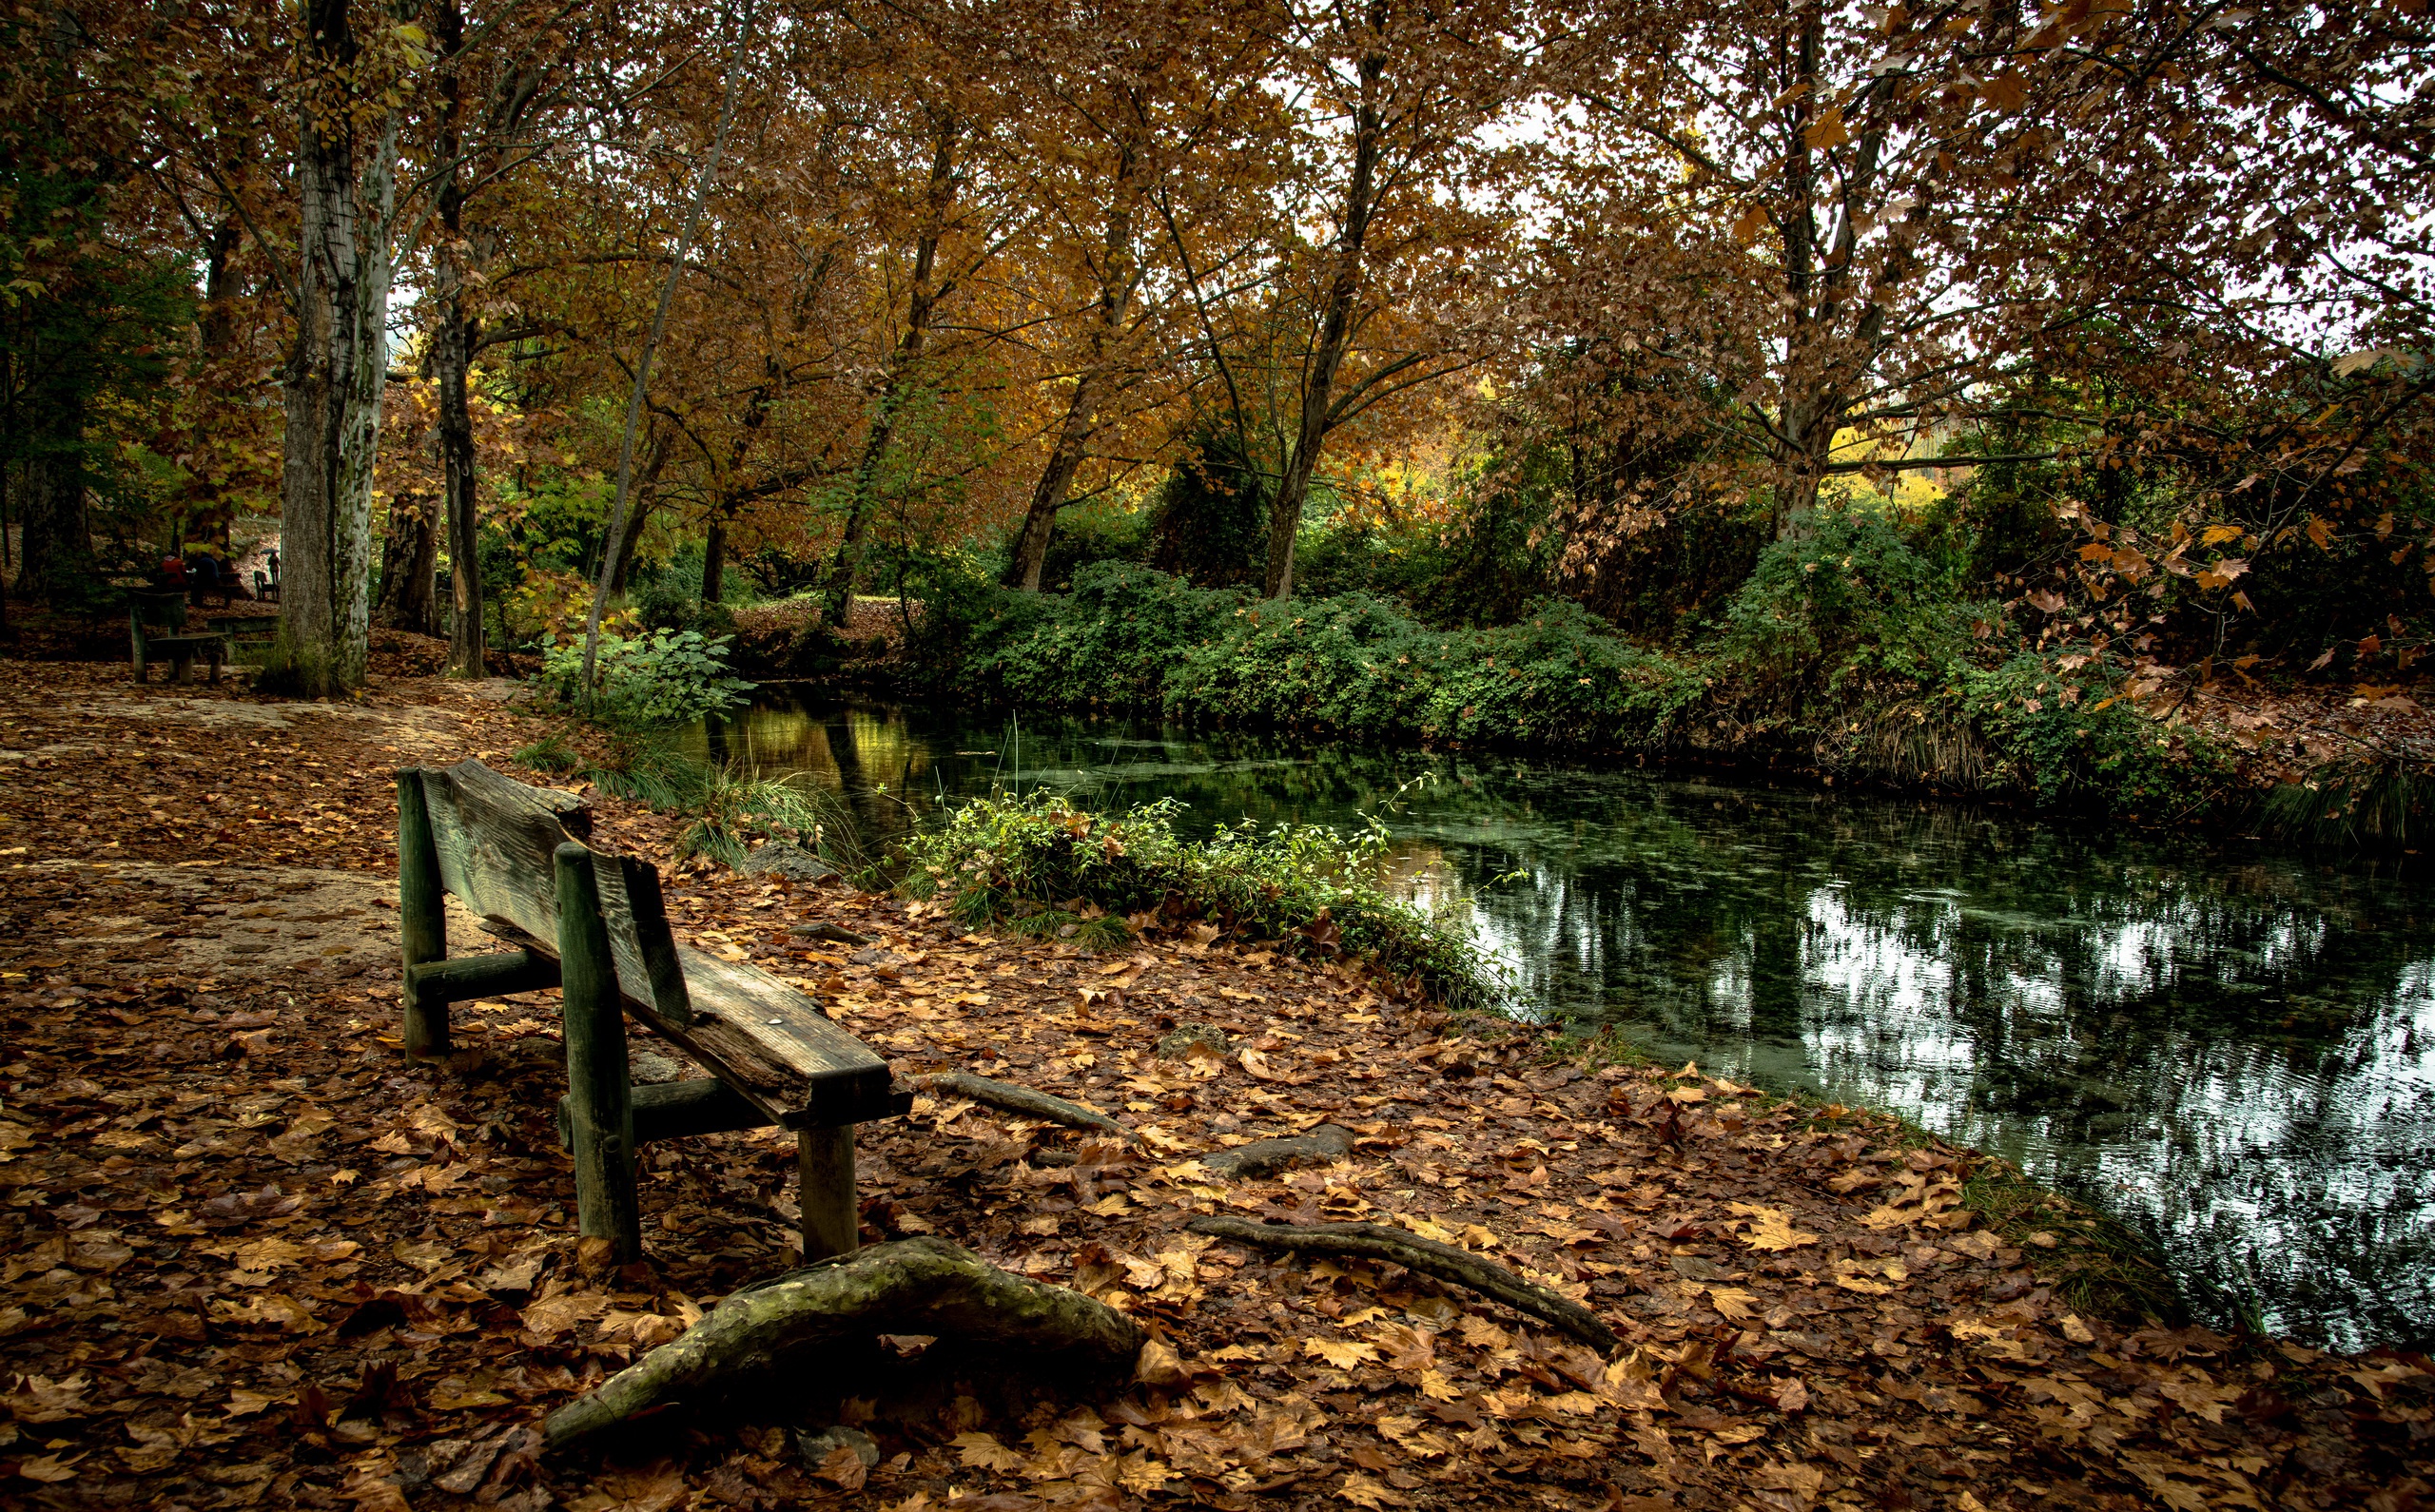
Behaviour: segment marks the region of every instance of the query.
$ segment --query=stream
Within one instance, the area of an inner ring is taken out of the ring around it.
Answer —
[[[1373,751],[1110,719],[979,717],[949,708],[794,701],[767,689],[756,707],[692,732],[695,752],[808,775],[844,793],[867,837],[895,835],[993,785],[1062,788],[1094,808],[1177,797],[1187,833],[1242,818],[1355,826],[1374,811],[1393,834],[1395,877],[1416,899],[1451,902],[1510,972],[1528,1010],[1582,1027],[1612,1023],[1663,1057],[1761,1085],[1891,1110],[2099,1205],[2153,1240],[2211,1322],[2247,1314],[2275,1331],[2341,1349],[2428,1340],[2435,1323],[2435,887],[2413,862],[2309,855],[2239,839],[2158,835],[1958,804],[1493,755]]]

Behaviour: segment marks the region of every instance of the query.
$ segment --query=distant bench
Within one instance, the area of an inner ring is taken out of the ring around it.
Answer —
[[[560,1130],[575,1165],[579,1233],[614,1240],[621,1263],[641,1255],[634,1152],[648,1140],[776,1124],[798,1134],[804,1257],[807,1261],[854,1250],[858,1231],[851,1126],[902,1115],[910,1104],[881,1057],[826,1017],[811,998],[759,969],[675,944],[665,915],[658,875],[650,863],[590,849],[591,812],[573,795],[522,785],[470,759],[446,769],[408,768],[398,773],[399,905],[404,964],[404,1042],[409,1054],[430,1057],[449,1053],[449,1003],[551,987],[561,989],[569,1089],[559,1110]],[[713,1077],[633,1089],[629,1079],[624,1016],[628,1011],[711,1071]],[[513,949],[449,958],[442,895],[455,894]]]
[[[199,634],[183,633],[189,600],[184,590],[167,591],[138,591],[128,594],[132,669],[137,683],[147,683],[149,663],[166,658],[171,662],[171,682],[186,683],[191,662],[199,655],[205,659],[211,682],[218,683],[230,637],[218,631]]]

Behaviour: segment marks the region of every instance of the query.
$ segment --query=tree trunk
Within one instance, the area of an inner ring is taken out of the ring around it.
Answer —
[[[400,494],[394,499],[383,545],[380,622],[390,628],[426,635],[438,633],[436,573],[439,530],[439,500],[423,494]]]
[[[1344,203],[1335,270],[1327,294],[1320,333],[1312,356],[1293,450],[1272,502],[1264,595],[1275,600],[1292,595],[1295,552],[1307,491],[1328,434],[1337,418],[1333,414],[1335,379],[1354,335],[1355,306],[1359,301],[1367,231],[1374,208],[1376,172],[1383,150],[1383,114],[1376,103],[1385,68],[1383,56],[1370,55],[1358,64],[1362,102],[1355,111],[1354,160]]]
[[[450,677],[479,678],[487,676],[483,592],[479,556],[477,449],[470,411],[470,370],[479,337],[478,320],[468,311],[464,296],[465,246],[463,214],[468,196],[456,164],[462,148],[464,18],[461,6],[450,0],[434,9],[436,37],[443,62],[438,83],[443,107],[438,152],[452,167],[437,197],[441,234],[438,251],[439,318],[433,337],[432,360],[438,390],[438,436],[443,463],[444,510],[451,569],[450,649],[447,670]]]
[[[655,483],[670,455],[669,437],[665,432],[653,432],[645,466],[632,490],[622,532],[603,548],[612,551],[607,577],[607,592],[614,599],[626,593],[632,570],[655,503]]]
[[[1131,192],[1137,158],[1129,146],[1120,156],[1117,175],[1115,202],[1105,228],[1105,257],[1101,269],[1100,315],[1091,336],[1088,363],[1078,377],[1056,443],[1032,497],[1007,576],[1007,585],[1027,592],[1040,591],[1043,566],[1056,517],[1064,503],[1096,428],[1096,408],[1110,373],[1109,351],[1121,335],[1140,278],[1133,260],[1134,217]]]
[[[707,531],[700,600],[705,606],[722,602],[727,532],[724,520],[713,517]]]
[[[380,123],[359,179],[355,124],[342,110],[324,123],[307,98],[300,109],[297,168],[300,201],[298,338],[288,374],[282,485],[281,643],[291,687],[307,697],[339,695],[362,685],[368,653],[371,573],[371,503],[387,364],[387,306],[393,271],[388,243],[399,144],[395,112]],[[303,18],[313,62],[335,80],[357,62],[346,0],[312,0]]]
[[[1092,414],[1099,372],[1087,371],[1079,378],[1057,441],[1033,494],[1006,576],[1006,586],[1027,592],[1040,591],[1044,563],[1055,521],[1083,460],[1092,427]]]
[[[483,590],[480,568],[477,502],[477,456],[470,411],[470,355],[477,334],[476,321],[465,312],[458,282],[451,275],[432,349],[438,394],[437,433],[443,464],[444,513],[451,569],[451,596],[449,676],[476,679],[486,675]]]
[[[824,586],[824,607],[830,629],[841,635],[847,628],[852,590],[862,566],[868,516],[877,500],[882,470],[907,381],[925,346],[929,324],[946,290],[933,287],[937,254],[956,189],[953,148],[961,128],[952,119],[936,123],[937,133],[927,188],[930,213],[917,243],[906,331],[888,360],[853,479],[846,522]]]
[[[39,421],[45,434],[38,435],[35,454],[22,467],[23,502],[18,513],[21,537],[17,593],[23,600],[70,601],[75,586],[94,572],[87,503],[88,480],[83,451],[86,416],[85,384],[73,377],[40,398]]]

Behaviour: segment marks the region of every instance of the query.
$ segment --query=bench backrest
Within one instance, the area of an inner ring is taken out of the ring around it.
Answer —
[[[411,768],[420,786],[435,843],[442,885],[477,914],[503,921],[555,947],[557,932],[555,855],[558,845],[590,840],[591,812],[574,795],[526,786],[470,758],[447,768]],[[657,872],[648,862],[594,851],[592,855],[607,934],[623,994],[672,1024],[689,1024],[692,1016],[685,980],[664,909]]]
[[[189,598],[185,591],[162,592],[138,591],[129,594],[130,611],[137,626],[144,628],[167,628],[173,630],[182,628],[186,618]]]

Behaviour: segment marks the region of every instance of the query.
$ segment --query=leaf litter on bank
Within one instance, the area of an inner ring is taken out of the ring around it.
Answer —
[[[691,1322],[726,1291],[793,1261],[792,1143],[770,1131],[678,1141],[643,1152],[649,1264],[614,1271],[573,1237],[570,1169],[555,1145],[556,1002],[547,995],[466,1005],[453,1062],[413,1066],[397,1056],[395,955],[377,903],[344,912],[293,876],[391,873],[389,770],[529,745],[539,725],[445,683],[391,678],[344,714],[178,688],[124,700],[109,669],[1,663],[0,748],[17,754],[0,789],[0,1473],[28,1505],[643,1507],[1204,1505],[1704,1507],[2392,1506],[2426,1498],[2430,1398],[2423,1358],[2354,1358],[2100,1315],[2056,1291],[2055,1253],[1973,1211],[1968,1158],[1869,1115],[1826,1116],[1697,1073],[1546,1063],[1536,1037],[1483,1034],[1347,967],[1152,933],[1113,972],[1070,946],[974,935],[924,906],[694,868],[671,876],[671,911],[693,942],[798,979],[907,1075],[968,1070],[1101,1109],[1134,1140],[1042,1124],[943,1094],[859,1137],[866,1232],[946,1235],[1011,1271],[1073,1287],[1135,1313],[1157,1336],[1128,1390],[1098,1398],[1014,1393],[941,1341],[887,1340],[843,1389],[775,1420],[678,1424],[605,1467],[542,1459],[529,1425]],[[1470,1294],[1389,1267],[1258,1253],[1183,1230],[1201,1214],[1389,1224],[1477,1253],[1591,1308],[1626,1340],[1608,1359]],[[1348,1159],[1218,1183],[1193,1157],[1329,1124],[1353,1135]],[[302,907],[336,953],[269,974],[232,948]],[[600,800],[604,838],[664,858],[670,822]],[[878,1455],[798,1450],[832,1426],[866,1433]],[[868,938],[868,956],[796,933],[818,922]],[[202,898],[161,880],[198,863],[213,883]],[[1166,1058],[1158,1044],[1184,1024],[1215,1034]]]

